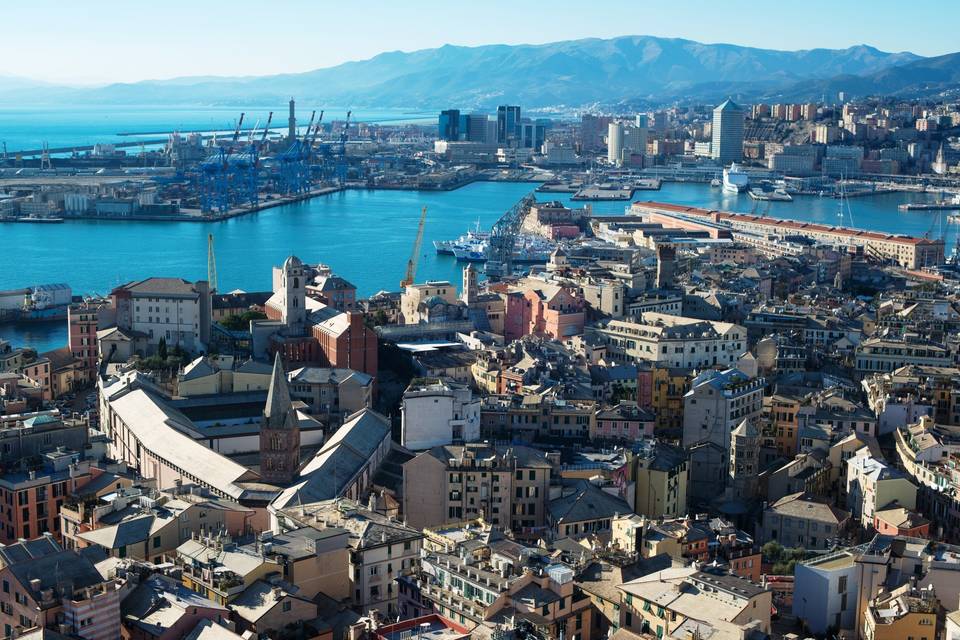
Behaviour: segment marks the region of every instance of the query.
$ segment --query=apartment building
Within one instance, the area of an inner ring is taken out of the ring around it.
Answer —
[[[307,527],[323,532],[332,529],[348,531],[349,565],[348,578],[349,600],[356,612],[365,613],[375,610],[386,616],[395,617],[399,614],[397,579],[415,572],[419,569],[423,532],[395,519],[372,510],[352,500],[341,498],[313,503],[292,505],[278,512],[276,533],[283,533]]]
[[[0,548],[0,580],[2,587],[0,594],[0,623],[5,638],[11,638],[23,635],[26,630],[36,627],[78,635],[86,640],[114,640],[120,636],[120,594],[112,580],[104,580],[90,559],[75,552],[62,549],[50,535],[44,535],[32,540],[20,541]]]
[[[670,367],[687,369],[720,366],[733,366],[746,349],[747,330],[743,327],[735,324],[702,320],[659,313],[644,313],[640,321],[611,320],[604,326],[597,327],[591,330],[608,346],[608,353],[617,360],[630,362],[643,360]]]
[[[549,492],[552,464],[542,452],[525,446],[499,446],[478,443],[459,446],[440,446],[421,453],[403,465],[404,509],[409,524],[417,528],[430,527],[483,517],[486,522],[511,530],[518,535],[534,535],[546,526],[546,508]]]
[[[472,391],[467,385],[456,383],[448,379],[417,379],[404,391],[401,403],[401,445],[412,450],[424,450],[437,446],[476,441],[480,439],[480,398],[474,398]]]
[[[622,592],[621,615],[621,627],[636,633],[647,633],[658,636],[689,637],[685,629],[698,630],[702,637],[706,633],[740,633],[732,637],[742,637],[751,629],[766,633],[770,632],[772,592],[744,578],[719,572],[699,571],[693,567],[668,569],[627,582],[618,588]]]
[[[853,518],[860,521],[861,526],[868,530],[872,528],[876,512],[889,507],[895,501],[899,506],[910,509],[916,509],[917,488],[902,471],[890,465],[881,458],[875,458],[868,448],[863,448],[847,461],[847,473],[846,486],[847,506]]]
[[[953,364],[950,352],[943,346],[931,343],[892,338],[873,337],[863,341],[855,350],[855,369],[862,376],[882,372],[890,372],[905,366],[913,365],[920,366],[949,367]]]
[[[121,330],[135,333],[142,338],[145,350],[153,354],[162,338],[170,349],[178,346],[189,352],[205,351],[210,337],[212,299],[209,284],[205,281],[190,282],[179,278],[168,278],[154,277],[122,285],[111,292],[112,303],[116,311],[116,324]]]
[[[770,505],[763,513],[761,542],[776,541],[785,547],[813,550],[829,550],[837,537],[843,533],[849,519],[850,514],[830,505],[828,500],[817,498],[804,493],[797,493],[784,497]]]

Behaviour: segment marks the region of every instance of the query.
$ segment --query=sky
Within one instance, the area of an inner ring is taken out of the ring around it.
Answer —
[[[61,83],[89,84],[202,75],[259,75],[305,71],[373,56],[384,51],[425,49],[449,44],[462,45],[540,43],[588,37],[608,38],[624,35],[651,35],[779,49],[840,48],[865,43],[886,51],[909,51],[930,57],[960,50],[955,18],[960,11],[956,0],[927,0],[920,17],[900,0],[845,1],[807,0],[798,3],[733,0],[614,0],[537,2],[525,0],[360,0],[333,2],[326,0],[164,0],[149,2],[130,0],[32,0],[3,3],[2,18],[5,56],[0,59],[0,74]],[[929,19],[938,15],[954,19]]]

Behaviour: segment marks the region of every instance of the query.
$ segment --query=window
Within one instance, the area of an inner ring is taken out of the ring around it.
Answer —
[[[291,601],[288,599],[283,602],[282,606],[282,610],[285,612],[289,612],[291,609]]]
[[[161,536],[155,536],[153,539],[153,548],[155,549],[159,549],[161,545]]]

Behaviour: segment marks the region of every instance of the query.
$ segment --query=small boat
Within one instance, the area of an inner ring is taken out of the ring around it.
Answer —
[[[716,188],[718,188],[722,186],[722,184],[721,180],[717,178],[713,178],[710,182],[710,186]]]

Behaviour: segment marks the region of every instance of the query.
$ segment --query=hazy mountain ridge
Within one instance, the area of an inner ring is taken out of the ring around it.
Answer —
[[[431,108],[445,105],[486,108],[505,101],[530,107],[567,106],[628,101],[662,101],[680,98],[709,99],[731,93],[755,96],[789,93],[808,98],[820,95],[828,87],[849,82],[848,92],[857,93],[856,87],[889,87],[890,92],[903,91],[921,70],[934,82],[956,82],[957,69],[924,67],[938,58],[925,59],[908,52],[888,53],[863,44],[840,50],[821,49],[783,51],[646,36],[628,36],[611,39],[584,39],[536,45],[446,46],[410,52],[389,51],[367,59],[302,73],[230,78],[191,77],[117,84],[85,89],[50,87],[6,90],[0,82],[0,101],[7,103],[32,97],[34,101],[127,104],[216,104],[276,102],[292,95],[306,102],[367,107]]]

